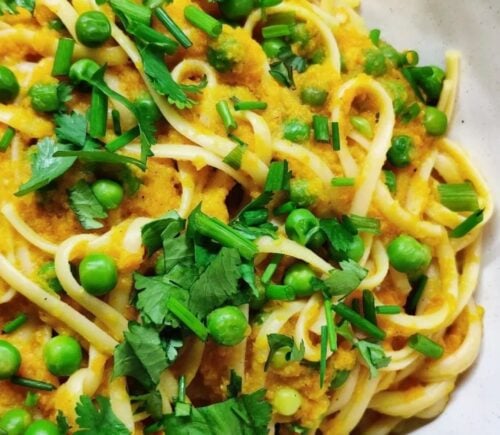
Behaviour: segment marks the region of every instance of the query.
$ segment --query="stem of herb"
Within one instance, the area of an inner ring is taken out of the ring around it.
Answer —
[[[188,48],[192,46],[192,42],[182,30],[168,14],[162,7],[158,7],[153,10],[155,15],[164,26],[172,35],[184,48]]]

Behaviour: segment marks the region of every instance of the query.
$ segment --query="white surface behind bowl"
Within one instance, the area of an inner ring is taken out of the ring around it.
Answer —
[[[382,37],[399,49],[415,49],[420,55],[421,65],[432,64],[443,65],[444,52],[451,48],[459,49],[463,55],[458,103],[449,137],[462,144],[483,174],[492,190],[496,206],[500,205],[500,0],[362,0],[362,12],[369,28],[381,28]],[[489,435],[500,434],[500,263],[498,256],[500,249],[500,229],[496,213],[487,229],[484,240],[482,275],[476,295],[480,303],[486,308],[483,346],[479,360],[461,381],[444,413],[436,419],[413,433],[420,435],[474,434]]]

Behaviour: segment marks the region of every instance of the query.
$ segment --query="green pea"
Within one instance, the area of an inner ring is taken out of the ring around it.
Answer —
[[[369,120],[361,116],[351,116],[350,118],[350,122],[353,127],[360,133],[365,137],[369,139],[372,139],[374,135],[372,127]]]
[[[438,136],[442,135],[446,132],[448,125],[448,120],[446,114],[440,110],[436,108],[428,106],[425,110],[423,123],[426,130],[428,134],[434,136]]]
[[[276,390],[274,396],[272,400],[272,404],[275,411],[280,414],[286,416],[291,416],[295,414],[299,409],[302,404],[302,397],[300,393],[293,388],[289,387],[283,387]]]
[[[16,77],[12,71],[8,68],[4,66],[0,66],[0,103],[6,104],[11,102],[18,96],[20,88],[19,84]]]
[[[400,272],[410,274],[412,275],[424,271],[429,265],[431,261],[431,255],[430,248],[427,246],[422,244],[412,237],[407,235],[400,235],[389,243],[387,250],[391,266]]]
[[[326,241],[326,237],[323,231],[321,231],[318,227],[317,231],[313,232],[309,238],[307,245],[310,249],[316,250],[322,247]]]
[[[21,364],[21,355],[18,349],[14,346],[8,342],[4,340],[0,340],[0,380],[7,379],[16,374]]]
[[[61,104],[59,99],[58,92],[58,84],[44,84],[38,83],[33,85],[29,91],[29,94],[31,98],[31,104],[34,110],[41,112],[53,112],[58,110]]]
[[[276,58],[282,48],[287,47],[287,43],[281,39],[277,38],[271,38],[269,39],[265,39],[262,43],[262,48],[268,58]]]
[[[38,276],[40,279],[42,285],[45,289],[49,291],[53,291],[57,293],[62,293],[64,290],[61,284],[56,275],[55,265],[53,261],[50,261],[45,263],[39,268],[38,272]]]
[[[118,183],[112,180],[106,179],[100,179],[93,183],[91,186],[92,191],[101,205],[106,209],[109,210],[117,208],[121,203],[123,199],[124,195],[124,191],[122,186]]]
[[[275,369],[280,369],[284,367],[288,364],[289,360],[288,361],[289,355],[292,349],[287,346],[285,346],[280,348],[273,354],[271,361],[271,366]]]
[[[207,328],[213,340],[220,345],[229,346],[234,346],[239,343],[244,339],[249,326],[246,318],[239,308],[232,306],[226,306],[212,311],[207,318]]]
[[[311,236],[316,230],[319,223],[317,218],[308,209],[300,208],[292,211],[288,216],[285,222],[285,230],[288,237],[293,240],[303,245],[307,244]]]
[[[308,180],[304,179],[293,179],[290,183],[290,200],[298,206],[301,207],[308,207],[312,205],[316,202],[317,197],[310,192],[309,188],[309,184]]]
[[[316,107],[322,106],[326,101],[328,94],[326,90],[313,86],[309,86],[304,88],[303,88],[300,94],[301,102],[308,105]]]
[[[310,136],[311,127],[308,124],[298,119],[292,119],[285,122],[283,126],[283,137],[286,139],[296,143],[302,143],[308,140]]]
[[[293,288],[297,297],[306,297],[312,295],[314,291],[313,283],[316,276],[314,272],[308,264],[302,263],[296,263],[287,269],[284,279],[284,284],[293,287]]]
[[[42,419],[43,420],[38,420],[32,423],[27,429],[24,433],[24,435],[61,435],[57,425],[50,421]]]
[[[46,366],[51,373],[56,376],[69,376],[79,369],[82,359],[82,350],[78,341],[72,337],[68,336],[60,335],[49,340],[44,346],[43,355]]]
[[[91,253],[84,258],[80,263],[79,268],[79,276],[82,287],[89,293],[95,296],[101,296],[106,294],[116,286],[118,278],[118,273],[116,264],[113,258],[108,255],[101,253]]]
[[[149,94],[144,94],[137,98],[134,102],[135,107],[137,108],[139,112],[143,114],[145,118],[149,120],[153,123],[157,122],[161,117],[161,113],[156,104],[152,98]]]
[[[362,255],[363,257],[365,247],[363,239],[358,235],[354,235],[351,243],[350,243],[346,253],[347,258],[357,262],[361,259]],[[340,252],[336,250],[331,246],[329,250],[331,256],[333,260],[340,261],[345,260],[345,256]]]
[[[0,429],[2,429],[9,435],[23,435],[26,429],[32,421],[31,416],[26,410],[19,408],[8,410],[0,419]]]
[[[364,66],[364,72],[375,77],[381,76],[387,72],[386,58],[382,52],[377,49],[373,49],[375,50],[370,50],[366,53],[365,57]]]
[[[99,11],[87,11],[80,15],[76,21],[75,28],[77,39],[84,45],[88,47],[98,47],[108,40],[111,35],[111,26],[109,21],[105,14]]]
[[[69,77],[74,84],[78,84],[82,82],[86,82],[91,79],[94,74],[100,69],[100,66],[94,61],[90,59],[81,59],[72,64],[69,73]]]
[[[309,32],[305,23],[297,23],[297,24],[291,27],[291,33],[290,38],[293,42],[300,43],[301,46],[304,46],[310,41],[311,37]]]
[[[411,162],[412,158],[411,154],[412,154],[414,148],[413,141],[411,137],[406,135],[398,135],[393,137],[391,142],[391,146],[388,151],[387,156],[388,159],[391,164],[397,167],[403,167],[408,166]]]
[[[250,13],[254,7],[253,0],[224,0],[218,3],[220,11],[225,18],[229,20],[238,20],[247,17]]]
[[[325,51],[322,49],[318,49],[313,52],[309,58],[311,64],[322,64],[324,61],[326,57]],[[346,71],[341,71],[344,72]]]

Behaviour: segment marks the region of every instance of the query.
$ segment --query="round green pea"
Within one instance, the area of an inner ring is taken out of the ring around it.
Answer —
[[[315,232],[312,233],[308,240],[307,245],[310,249],[316,250],[323,246],[323,245],[326,241],[326,237],[323,231],[318,228]]]
[[[293,240],[303,245],[307,244],[313,232],[318,227],[318,220],[308,209],[300,208],[292,211],[288,216],[285,222],[285,230],[288,237]]]
[[[326,101],[328,94],[326,90],[313,86],[309,86],[304,88],[303,88],[300,94],[301,102],[308,105],[316,107],[322,106]]]
[[[53,112],[58,110],[60,106],[60,102],[58,94],[58,84],[47,84],[37,83],[30,88],[29,93],[31,100],[31,104],[34,110],[40,112]]]
[[[18,349],[10,343],[4,340],[0,340],[0,380],[7,379],[16,374],[21,364],[21,355]]]
[[[4,66],[0,66],[0,103],[6,104],[11,102],[18,96],[20,88],[19,84],[16,77],[12,71],[8,68]]]
[[[391,146],[387,153],[387,157],[390,163],[396,167],[406,167],[411,163],[412,157],[411,155],[414,147],[412,137],[405,135],[400,135],[392,137]]]
[[[366,53],[364,65],[364,72],[375,77],[381,76],[387,72],[386,58],[380,50],[376,49],[377,50],[370,50]]]
[[[32,421],[31,416],[26,410],[19,408],[8,410],[0,419],[0,429],[2,429],[9,435],[23,435],[26,429]]]
[[[284,347],[279,348],[273,355],[271,359],[271,366],[275,369],[280,369],[284,367],[288,364],[289,360],[288,361],[289,355],[292,349],[288,346],[284,346]]]
[[[225,18],[229,20],[238,20],[247,17],[250,13],[254,7],[253,0],[224,0],[218,3],[220,11]]]
[[[101,205],[106,209],[109,210],[117,208],[121,203],[123,199],[124,195],[124,191],[122,186],[118,183],[112,180],[106,179],[101,179],[93,183],[91,187],[92,191]]]
[[[297,23],[296,25],[292,26],[291,27],[291,33],[290,38],[293,42],[300,43],[301,46],[305,46],[309,41],[311,38],[310,34],[305,23]]]
[[[351,243],[350,243],[346,253],[348,259],[352,259],[354,261],[358,262],[363,255],[365,247],[363,239],[358,235],[354,235]],[[332,259],[339,261],[345,260],[344,256],[338,251],[331,247],[330,252]]]
[[[313,281],[316,276],[314,272],[308,264],[302,263],[296,263],[287,269],[284,279],[284,284],[291,286],[294,290],[296,296],[301,297],[306,297],[314,294]]]
[[[292,119],[285,122],[283,126],[283,137],[288,140],[292,142],[298,143],[302,143],[308,140],[310,136],[310,126],[306,123],[298,119]]]
[[[57,425],[52,422],[48,420],[42,419],[43,420],[38,420],[34,422],[28,427],[24,433],[24,435],[61,435]]]
[[[88,47],[98,47],[108,40],[111,35],[111,26],[109,21],[105,14],[99,11],[87,11],[80,15],[76,21],[75,28],[77,39],[84,45]]]
[[[49,340],[44,346],[43,355],[46,366],[51,373],[56,376],[69,376],[79,369],[82,359],[82,350],[78,341],[72,337],[68,336],[60,335]]]
[[[312,205],[316,202],[316,196],[310,193],[309,188],[309,184],[308,180],[304,179],[293,179],[290,183],[290,200],[300,207],[308,207]]]
[[[422,244],[412,237],[407,235],[400,235],[389,243],[387,250],[391,266],[400,272],[410,274],[415,274],[421,272],[427,268],[431,261],[431,255],[430,248],[427,246]]]
[[[271,39],[267,39],[262,42],[262,48],[268,58],[276,58],[278,55],[281,49],[287,46],[286,42],[279,38],[269,38]]]
[[[149,94],[144,94],[137,98],[134,102],[135,107],[139,112],[143,114],[145,118],[149,120],[153,123],[157,122],[161,117],[161,113],[156,104],[152,98]]]
[[[299,409],[302,404],[302,397],[300,393],[293,388],[289,387],[283,387],[276,390],[274,396],[272,400],[272,404],[275,411],[282,415],[287,416],[291,416],[295,414]]]
[[[73,83],[77,84],[88,81],[100,68],[99,64],[94,61],[90,59],[80,59],[71,65],[69,73],[69,77]]]
[[[207,328],[213,340],[220,345],[229,346],[234,346],[241,342],[245,337],[249,325],[245,316],[240,309],[234,306],[225,306],[212,311],[207,318]]]
[[[433,136],[438,136],[443,135],[446,131],[448,127],[448,120],[446,114],[437,108],[428,106],[425,110],[423,123],[427,133]]]
[[[95,296],[101,296],[106,294],[116,286],[118,279],[118,273],[116,264],[113,258],[108,255],[101,253],[91,253],[84,258],[80,263],[79,268],[79,272],[80,282],[85,291]]]

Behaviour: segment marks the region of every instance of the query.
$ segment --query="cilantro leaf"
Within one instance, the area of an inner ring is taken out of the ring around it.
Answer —
[[[365,340],[358,340],[354,345],[358,350],[362,358],[366,363],[370,371],[370,378],[376,377],[378,373],[377,369],[383,368],[388,366],[392,358],[386,356],[384,351],[382,347],[378,344],[372,343]]]
[[[270,364],[275,353],[280,349],[285,347],[291,349],[287,355],[287,361],[301,361],[304,357],[305,351],[305,347],[304,342],[300,342],[300,347],[297,347],[293,338],[285,335],[276,333],[268,334],[267,338],[270,350],[267,358],[265,364],[264,369],[267,370]]]
[[[0,16],[5,14],[14,15],[18,14],[17,7],[21,7],[27,10],[31,13],[33,13],[35,8],[35,0],[0,0]]]
[[[320,219],[320,227],[327,237],[328,241],[332,248],[342,260],[347,260],[347,252],[353,242],[355,233],[352,232],[350,227],[343,225],[336,219]]]
[[[58,410],[56,418],[56,421],[59,432],[60,435],[67,435],[71,427],[68,423],[67,419],[63,412],[60,410]]]
[[[171,230],[168,231],[168,233],[172,232],[172,237],[180,232],[184,227],[186,221],[178,215],[176,211],[170,211],[162,217],[143,226],[141,230],[142,242],[146,248],[148,256],[150,256],[156,251],[161,248],[163,243],[162,234],[167,228],[171,226]],[[166,232],[164,237],[167,237]]]
[[[278,228],[273,224],[269,222],[256,226],[249,226],[244,224],[240,221],[235,222],[231,223],[231,227],[238,231],[241,235],[249,240],[255,240],[260,237],[265,236],[269,236],[274,239],[277,239],[277,235],[276,233]]]
[[[55,129],[57,138],[60,143],[69,143],[79,147],[83,147],[85,143],[87,135],[86,131],[87,127],[87,121],[84,115],[74,112],[67,114],[56,114],[54,118],[56,127]]]
[[[77,217],[83,228],[88,230],[102,228],[103,224],[95,219],[107,218],[108,214],[96,197],[87,183],[83,180],[79,180],[74,186],[69,189],[69,203],[70,207]]]
[[[173,297],[177,299],[186,306],[189,296],[188,291],[176,285],[167,279],[162,277],[146,277],[136,273],[134,274],[135,288],[139,291],[135,305],[137,309],[141,312],[142,321],[151,322],[156,325],[161,326],[169,325],[175,328],[180,326],[179,322],[176,317],[169,313],[167,306],[167,300]]]
[[[330,296],[346,296],[355,290],[356,290],[368,273],[368,271],[350,258],[348,261],[341,261],[340,264],[341,269],[333,269],[329,272],[329,276],[323,281],[326,286],[325,292]]]
[[[76,406],[76,412],[77,416],[76,421],[80,428],[74,435],[131,435],[126,427],[116,416],[113,412],[109,399],[101,396],[96,397],[96,406],[88,396],[82,395],[79,402]]]
[[[188,308],[200,318],[203,318],[213,310],[230,301],[239,294],[238,287],[238,281],[241,276],[239,267],[241,263],[240,255],[236,249],[224,247],[193,284],[190,290],[190,295]]]
[[[144,67],[144,71],[156,91],[160,94],[166,96],[169,103],[175,105],[178,109],[191,108],[195,103],[192,99],[188,98],[182,87],[174,81],[165,63],[162,51],[152,46],[148,45],[139,49],[141,57]]]
[[[293,71],[296,71],[300,73],[304,72],[308,67],[306,59],[295,54],[289,45],[281,48],[277,55],[278,61],[274,62],[270,65],[270,75],[279,83],[289,88],[295,89],[295,84],[293,76]]]
[[[177,358],[179,354],[179,353],[178,349],[182,348],[183,344],[184,344],[182,340],[178,338],[170,338],[165,341],[163,341],[163,343],[165,351],[169,365],[173,364]]]
[[[268,433],[267,426],[271,419],[271,405],[264,398],[265,394],[265,390],[259,390],[251,394],[229,399],[223,402],[204,407],[197,408],[193,408],[192,413],[189,417],[177,417],[172,414],[166,416],[164,420],[164,426],[166,433],[174,435],[264,435]]]
[[[228,396],[231,397],[236,397],[241,393],[242,387],[242,377],[238,375],[235,371],[236,370],[231,369],[230,374],[230,380],[228,386]]]
[[[185,233],[177,237],[169,237],[165,230],[162,234],[164,255],[163,256],[164,266],[167,273],[171,271],[176,266],[185,266],[189,268],[194,267],[194,248],[190,239],[188,239]],[[171,276],[172,280],[182,286],[178,279],[174,278],[175,274],[174,270]],[[181,282],[185,282],[184,278]],[[192,281],[189,286],[192,284]]]
[[[85,162],[94,163],[102,163],[125,164],[131,164],[145,171],[146,166],[143,161],[130,157],[110,152],[104,149],[92,149],[74,150],[68,149],[66,150],[59,150],[53,154],[56,157],[71,157],[75,159],[77,158]]]
[[[131,396],[131,399],[135,402],[142,402],[142,406],[135,412],[141,412],[138,410],[144,410],[156,420],[161,420],[163,415],[162,408],[162,398],[160,393],[156,390],[147,393],[142,395],[136,396]]]
[[[55,153],[65,150],[69,150],[68,145],[56,144],[54,140],[50,138],[44,138],[39,141],[36,146],[36,150],[32,160],[32,174],[30,180],[20,186],[19,190],[14,194],[17,196],[22,196],[35,191],[47,185],[70,169],[76,159],[75,157],[57,157]]]
[[[115,348],[114,359],[113,378],[120,376],[129,376],[134,378],[146,388],[151,389],[159,382],[161,373],[168,367],[168,361],[159,334],[154,328],[142,325],[135,322],[130,322],[128,330],[124,332],[125,340]]]

